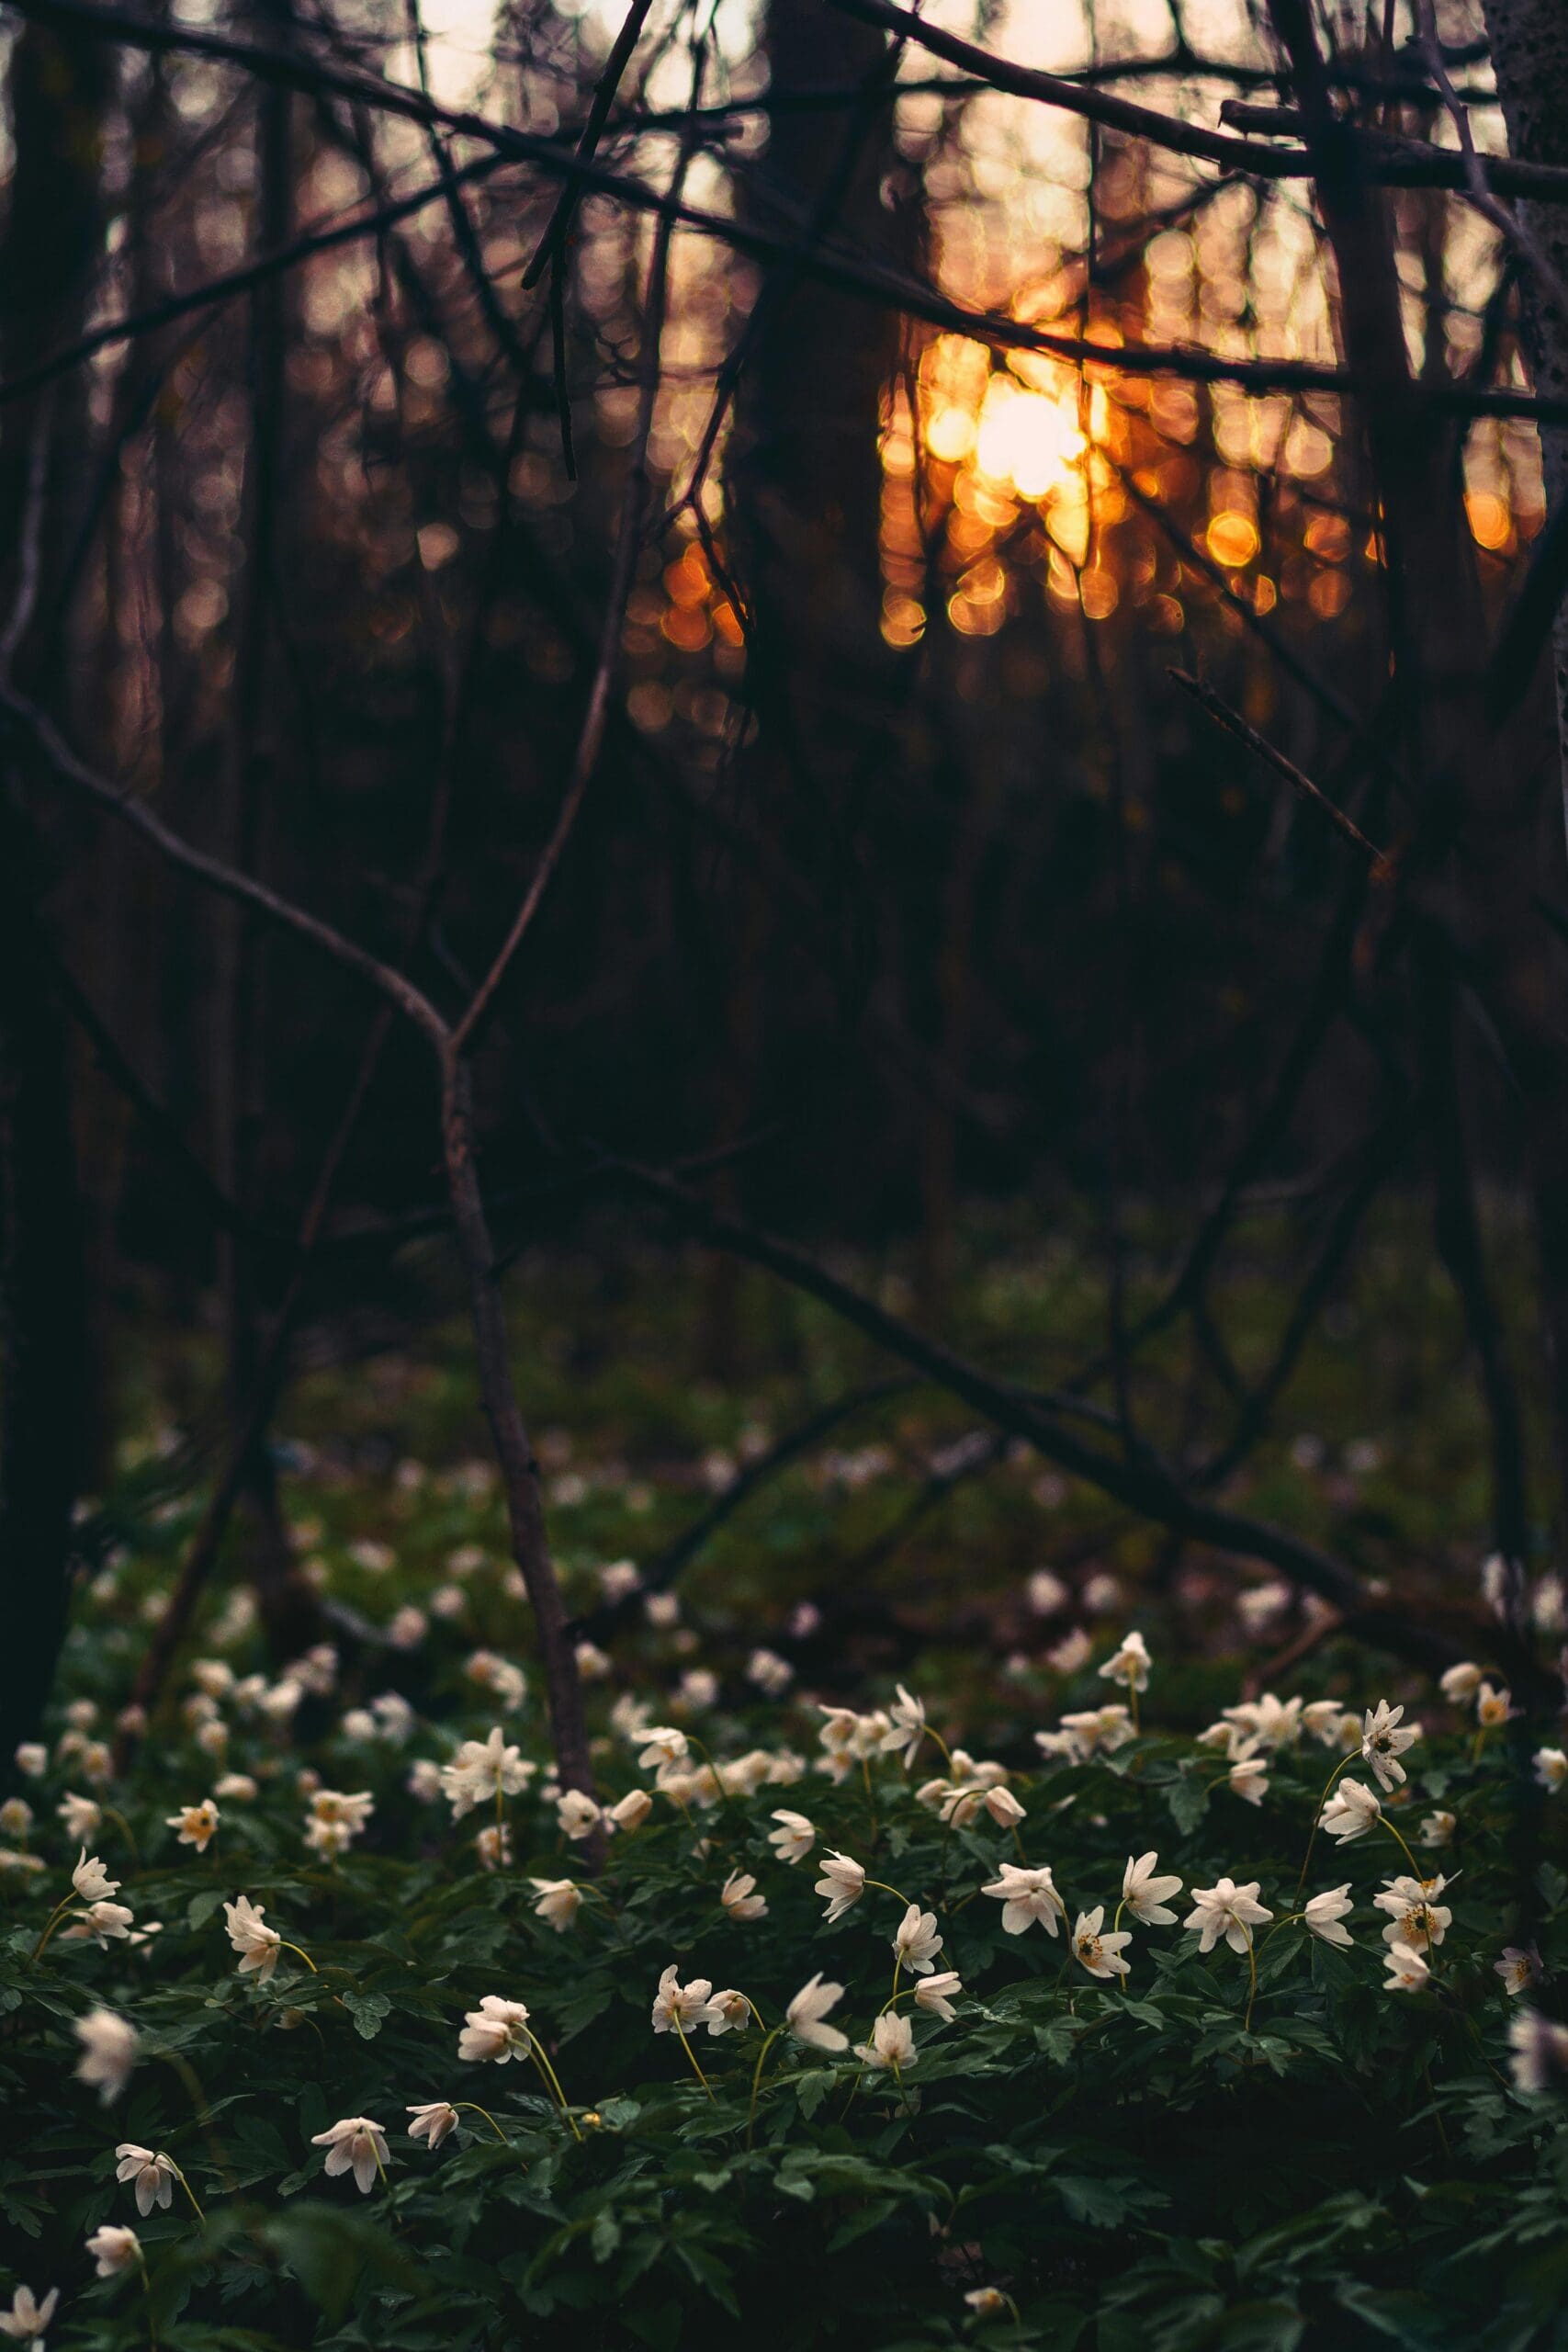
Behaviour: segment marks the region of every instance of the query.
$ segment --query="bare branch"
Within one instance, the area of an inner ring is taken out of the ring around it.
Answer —
[[[1206,683],[1178,668],[1169,667],[1167,673],[1174,683],[1201,706],[1222,727],[1240,740],[1287,781],[1294,790],[1324,814],[1337,831],[1372,862],[1374,876],[1387,869],[1387,855],[1369,841],[1351,819],[1323,794],[1316,785],[1252,727]]]

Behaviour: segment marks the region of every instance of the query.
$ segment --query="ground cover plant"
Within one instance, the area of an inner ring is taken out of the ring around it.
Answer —
[[[16,2131],[0,2154],[12,2339],[69,2346],[597,2345],[767,2344],[1282,2346],[1315,2342],[1524,2346],[1564,2338],[1567,2030],[1555,2021],[1568,1947],[1568,1764],[1543,1690],[1562,1595],[1542,1579],[1535,1696],[1515,1697],[1484,1651],[1432,1683],[1373,1681],[1343,1644],[1298,1688],[1218,1702],[1213,1724],[1173,1724],[1156,1602],[1130,1627],[1115,1578],[1033,1579],[1034,1638],[961,1685],[934,1653],[910,1686],[821,1701],[785,1658],[814,1633],[809,1601],[739,1657],[707,1650],[701,1622],[623,1560],[580,1572],[575,1598],[619,1627],[583,1650],[600,1796],[557,1787],[519,1635],[516,1574],[483,1542],[457,1542],[416,1578],[378,1541],[303,1528],[318,1591],[352,1590],[360,1634],[268,1670],[243,1589],[214,1609],[159,1737],[138,1744],[115,1705],[146,1584],[134,1559],[104,1569],[45,1739],[19,1756],[27,1795],[6,1805],[0,2086]],[[461,1523],[486,1481],[407,1468],[437,1522]]]
[[[1545,0],[0,0],[0,2338],[43,2352],[605,2352],[1365,2347],[1568,2352],[1568,7]]]

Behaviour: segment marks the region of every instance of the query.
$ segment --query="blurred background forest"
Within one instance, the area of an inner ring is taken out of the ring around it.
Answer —
[[[29,0],[7,7],[0,330],[1,1069],[6,1368],[0,1503],[15,1724],[33,1718],[72,1583],[100,1566],[141,1504],[115,1493],[157,1424],[169,1483],[216,1483],[180,1558],[187,1609],[233,1528],[295,1645],[303,1623],[278,1497],[288,1380],[419,1350],[461,1305],[454,1218],[495,1424],[494,1305],[508,1265],[521,1409],[565,1421],[629,1358],[689,1396],[644,1451],[700,1496],[812,1458],[894,1372],[950,1402],[904,1462],[918,1517],[971,1476],[1092,1500],[1082,1559],[1099,1559],[1105,1504],[1153,1535],[1145,1567],[1223,1554],[1416,1652],[1490,1552],[1536,1565],[1551,1551],[1563,1451],[1553,1335],[1568,1334],[1561,759],[1548,639],[1568,552],[1550,503],[1568,425],[1565,45],[1540,6],[1172,0],[1024,0],[910,12],[880,0],[214,0],[123,8]],[[519,1560],[542,1576],[548,1490],[521,1425],[500,1442]],[[1413,1515],[1371,1510],[1359,1487],[1392,1431]],[[1039,1564],[1023,1531],[998,1555],[1009,1576]]]

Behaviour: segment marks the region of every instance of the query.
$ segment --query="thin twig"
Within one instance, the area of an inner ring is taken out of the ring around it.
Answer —
[[[1172,681],[1201,706],[1217,723],[1237,738],[1326,817],[1335,829],[1371,861],[1375,876],[1387,872],[1388,857],[1370,841],[1346,812],[1330,800],[1309,777],[1263,737],[1209,684],[1173,665],[1166,672]]]

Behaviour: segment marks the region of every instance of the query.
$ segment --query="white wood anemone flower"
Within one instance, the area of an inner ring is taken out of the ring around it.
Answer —
[[[1152,1849],[1138,1858],[1128,1858],[1122,1883],[1122,1903],[1127,1911],[1144,1926],[1160,1926],[1176,1924],[1178,1915],[1168,1907],[1168,1898],[1180,1893],[1183,1882],[1177,1873],[1158,1873],[1158,1853]]]
[[[116,2146],[117,2182],[132,2184],[139,2214],[146,2218],[155,2204],[166,2210],[172,2202],[176,2169],[167,2154],[128,2142]]]
[[[98,2089],[103,2105],[110,2104],[123,2092],[140,2055],[140,2035],[130,2022],[108,2009],[98,2007],[76,2021],[73,2029],[82,2045],[82,2055],[75,2070],[76,2078]]]
[[[809,1854],[816,1841],[817,1834],[815,1826],[807,1817],[796,1812],[781,1808],[773,1812],[771,1818],[779,1826],[768,1833],[768,1841],[783,1862],[793,1865]]]
[[[513,2058],[529,2055],[533,2044],[526,2005],[494,1995],[483,1996],[478,2009],[465,2014],[465,2024],[458,2039],[458,2059],[473,2063],[506,2064]]]
[[[945,2022],[951,2021],[955,2014],[952,1998],[963,1992],[962,1979],[956,1971],[948,1970],[922,1977],[913,1990],[916,2007]]]
[[[1259,1882],[1238,1884],[1225,1875],[1208,1890],[1192,1887],[1190,1894],[1194,1907],[1184,1925],[1188,1931],[1199,1934],[1201,1952],[1207,1954],[1222,1938],[1232,1951],[1241,1954],[1250,1949],[1252,1928],[1271,1920],[1273,1913],[1258,1902]]]
[[[841,2052],[848,2047],[848,2035],[822,2021],[842,1998],[844,1988],[840,1984],[824,1980],[819,1971],[801,1988],[786,2007],[785,2020],[789,2031],[796,2041],[810,2047],[832,2052]]]
[[[228,1935],[233,1950],[241,1955],[237,1973],[253,1973],[259,1983],[265,1983],[275,1971],[282,1946],[281,1933],[265,1922],[265,1905],[254,1905],[243,1894],[234,1901],[223,1904]]]
[[[1341,1781],[1320,1813],[1319,1826],[1343,1845],[1367,1834],[1382,1817],[1381,1800],[1363,1784],[1348,1777]]]
[[[881,1752],[899,1755],[906,1769],[909,1767],[926,1735],[927,1722],[924,1702],[910,1693],[900,1682],[897,1687],[897,1701],[888,1711],[888,1724],[879,1742]]]
[[[904,2074],[917,2064],[918,2052],[911,2026],[907,2017],[892,2010],[885,2010],[874,2019],[870,2043],[855,2044],[855,2053],[865,2067]]]
[[[1397,1758],[1421,1736],[1420,1724],[1403,1725],[1404,1706],[1390,1707],[1386,1701],[1380,1701],[1375,1708],[1366,1710],[1362,1726],[1361,1754],[1385,1792],[1404,1781],[1407,1774]]]
[[[1115,1653],[1097,1669],[1100,1676],[1140,1693],[1147,1689],[1152,1663],[1144,1637],[1139,1631],[1127,1633]]]
[[[860,1900],[864,1892],[866,1876],[863,1865],[851,1857],[837,1851],[829,1851],[820,1865],[822,1875],[815,1883],[814,1892],[828,1901],[826,1917],[829,1923],[835,1922]]]
[[[1100,1980],[1110,1980],[1129,1975],[1130,1964],[1121,1954],[1133,1939],[1129,1932],[1122,1930],[1103,1932],[1104,1906],[1100,1905],[1089,1912],[1078,1914],[1071,1939],[1074,1955],[1089,1973]]]
[[[1354,1908],[1348,1882],[1338,1887],[1321,1892],[1306,1902],[1302,1917],[1310,1933],[1326,1943],[1342,1947],[1352,1946],[1353,1939],[1342,1923]]]
[[[1511,2065],[1516,2086],[1525,2096],[1540,2095],[1568,2075],[1568,2027],[1545,2018],[1538,2011],[1526,2007],[1510,2020]]]
[[[535,1915],[544,1920],[558,1933],[564,1933],[573,1926],[582,1906],[583,1897],[581,1886],[569,1879],[551,1880],[535,1877],[529,1881],[538,1898],[533,1906]]]
[[[1423,1990],[1430,1981],[1430,1971],[1420,1952],[1402,1942],[1394,1942],[1385,1952],[1384,1964],[1389,1973],[1382,1989],[1387,1992],[1415,1993]]]
[[[14,2290],[10,2311],[0,2311],[0,2332],[16,2342],[35,2346],[35,2352],[44,2352],[44,2334],[51,2323],[59,2300],[59,2290],[51,2288],[39,2301],[28,2286],[19,2283]]]
[[[1451,1909],[1438,1901],[1449,1882],[1440,1874],[1423,1881],[1405,1874],[1386,1882],[1384,1890],[1373,1897],[1374,1906],[1390,1915],[1391,1925],[1383,1930],[1384,1941],[1391,1945],[1399,1943],[1419,1951],[1440,1945],[1452,1920]]]
[[[407,2111],[411,2119],[407,2135],[413,2140],[424,2139],[433,2153],[459,2123],[457,2107],[445,2100],[408,2105]]]
[[[753,1875],[738,1871],[729,1872],[720,1891],[720,1904],[728,1917],[738,1923],[746,1923],[764,1917],[768,1910],[767,1899],[755,1892],[757,1882]]]
[[[939,1931],[935,1913],[920,1911],[919,1905],[910,1903],[892,1939],[892,1946],[900,1967],[919,1975],[933,1972],[936,1955],[942,1948],[943,1939]]]
[[[983,1886],[981,1894],[1004,1903],[1001,1923],[1005,1934],[1020,1935],[1038,1922],[1053,1939],[1056,1938],[1059,1923],[1066,1923],[1066,1908],[1055,1888],[1051,1868],[1002,1864],[997,1880]]]
[[[133,2267],[141,2267],[143,2258],[140,2241],[134,2230],[129,2227],[106,2223],[85,2239],[86,2251],[95,2258],[97,2276],[102,2278],[118,2275]]]
[[[324,2170],[328,2177],[336,2177],[351,2171],[360,2193],[368,2195],[380,2170],[383,2174],[389,2158],[383,2127],[370,2119],[361,2116],[342,2119],[323,2132],[312,2135],[312,2144],[327,2148]]]
[[[714,1990],[711,1979],[694,1979],[683,1986],[678,1980],[677,1963],[671,1963],[661,1973],[652,2007],[651,2021],[654,2033],[692,2030],[706,2020],[707,2008]]]
[[[218,1830],[220,1817],[219,1808],[210,1796],[197,1803],[184,1807],[175,1815],[165,1817],[165,1825],[177,1829],[176,1843],[193,1846],[198,1853],[204,1852]]]
[[[72,1881],[75,1893],[85,1903],[91,1904],[111,1897],[118,1892],[121,1882],[109,1878],[105,1864],[96,1857],[88,1858],[85,1845],[72,1873]]]

